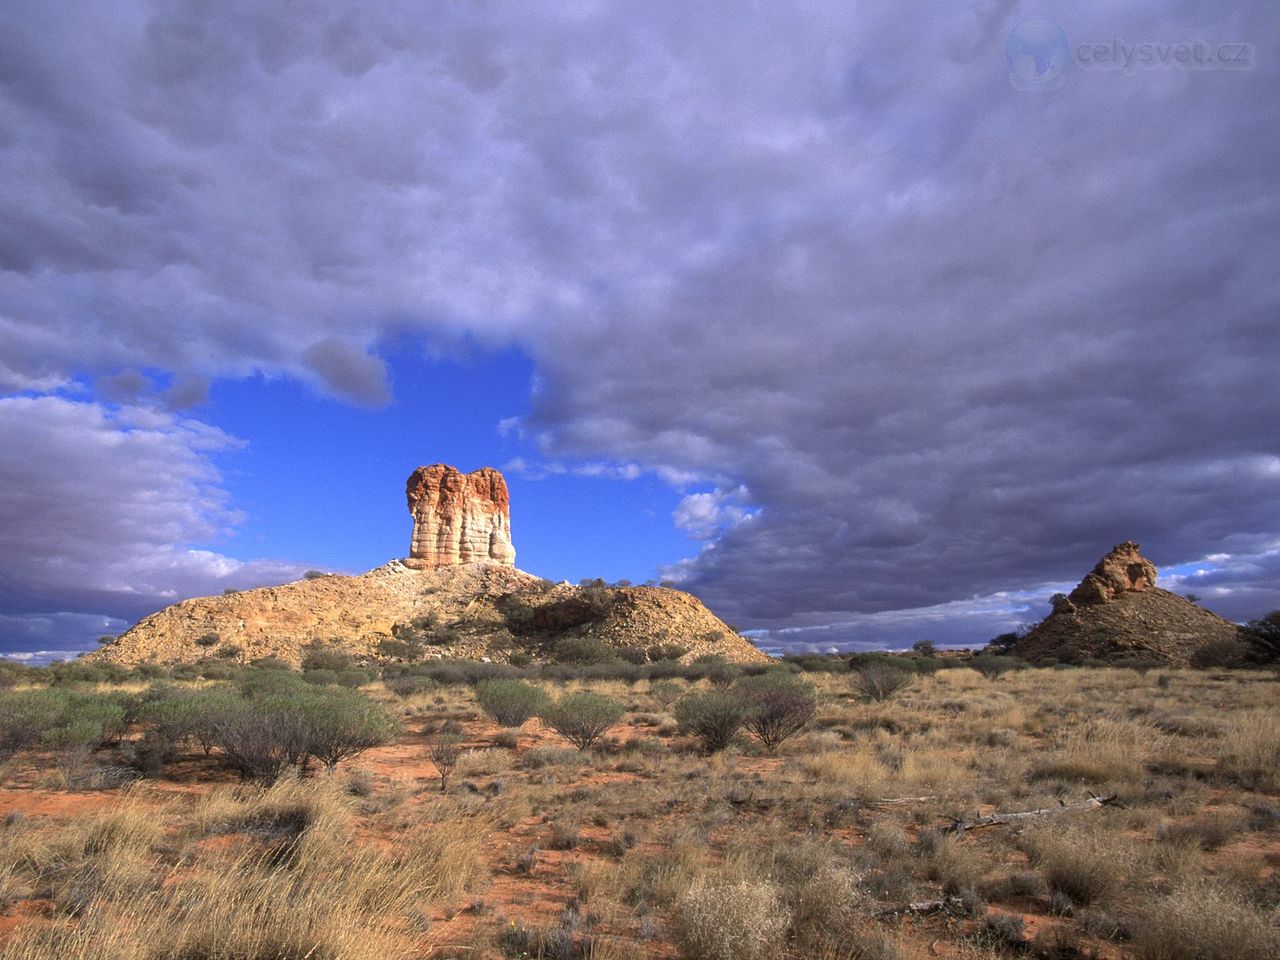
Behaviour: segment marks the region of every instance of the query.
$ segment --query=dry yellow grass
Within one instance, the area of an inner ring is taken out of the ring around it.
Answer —
[[[1273,681],[1264,674],[1171,672],[1167,683],[1126,670],[1026,670],[991,682],[961,668],[921,679],[892,703],[864,704],[850,698],[847,676],[810,675],[822,698],[816,721],[771,757],[745,744],[707,758],[642,715],[655,712],[647,686],[575,681],[566,686],[610,694],[630,706],[611,746],[586,758],[531,723],[510,748],[479,747],[466,755],[446,796],[411,758],[412,738],[368,760],[361,785],[350,775],[283,780],[270,789],[225,786],[181,804],[147,789],[124,792],[113,809],[59,825],[31,820],[0,826],[0,901],[39,897],[55,904],[49,923],[23,925],[3,953],[4,960],[262,960],[385,960],[428,956],[422,920],[433,909],[465,932],[443,956],[498,960],[501,922],[512,915],[586,957],[614,960],[671,952],[677,940],[691,958],[750,956],[756,948],[721,930],[748,926],[786,960],[886,960],[894,955],[875,912],[907,902],[962,893],[967,908],[1038,915],[1084,951],[1165,960],[1224,957],[1219,942],[1252,960],[1274,934],[1263,880],[1280,835],[1280,720]],[[480,717],[470,689],[452,686],[411,701],[410,736],[456,721],[470,744],[493,744],[495,729]],[[1090,794],[1120,792],[1124,805],[947,836],[948,818],[1055,806]],[[994,959],[1000,951],[942,917],[902,924],[906,956],[939,939],[946,956]],[[1134,946],[1099,942],[1132,921]],[[551,849],[557,823],[578,837],[570,849]],[[750,895],[742,913],[723,896],[739,889]],[[534,868],[520,872],[519,857],[540,845]],[[1178,953],[1171,930],[1199,953]]]
[[[867,748],[848,748],[831,750],[800,758],[799,767],[803,772],[824,784],[857,789],[861,792],[872,793],[879,791],[890,776],[890,770],[876,755],[874,750]]]
[[[198,834],[215,824],[226,828],[249,825],[266,832],[269,842],[240,845],[232,855],[190,851],[180,870],[173,869],[155,846],[159,837],[157,812],[138,799],[72,833],[74,847],[63,836],[56,841],[67,859],[54,893],[63,900],[79,894],[85,901],[67,920],[21,929],[3,953],[5,960],[178,960],[182,958],[332,958],[336,960],[392,960],[414,956],[415,929],[429,905],[461,896],[481,874],[488,822],[459,812],[411,831],[388,851],[355,842],[347,801],[329,781],[293,781],[250,796],[241,791],[205,803],[185,826]],[[97,881],[91,890],[80,890],[76,882],[86,869]]]
[[[1223,736],[1222,763],[1227,770],[1251,783],[1270,789],[1280,788],[1280,708],[1272,707],[1251,710],[1238,714],[1227,721]]]
[[[1166,896],[1158,896],[1143,903],[1134,913],[1132,923],[1135,949],[1142,960],[1273,960],[1280,955],[1280,925],[1274,916],[1220,886],[1193,880],[1180,884]]]
[[[1060,746],[1047,757],[1034,765],[1033,775],[1040,778],[1055,778],[1085,782],[1099,785],[1117,781],[1131,781],[1142,776],[1147,759],[1157,750],[1162,734],[1150,724],[1105,718],[1099,718],[1069,729],[1060,737]]]

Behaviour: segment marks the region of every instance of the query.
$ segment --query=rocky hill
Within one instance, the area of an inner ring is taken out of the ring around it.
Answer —
[[[1157,570],[1132,541],[1125,541],[1108,553],[1069,595],[1056,597],[1051,614],[1013,646],[1010,653],[1033,663],[1053,661],[1066,663],[1094,660],[1115,661],[1134,658],[1160,661],[1172,665],[1187,665],[1196,651],[1212,642],[1243,644],[1240,628],[1190,600],[1156,586]]]
[[[211,656],[243,661],[271,655],[296,665],[309,645],[332,646],[360,657],[405,655],[450,658],[488,658],[501,662],[520,652],[543,658],[565,637],[595,638],[614,647],[648,650],[659,645],[685,650],[684,660],[715,653],[732,662],[765,661],[768,657],[725,625],[691,595],[676,590],[651,587],[576,586],[552,583],[514,568],[507,488],[500,472],[487,468],[466,475],[439,463],[416,470],[407,485],[408,503],[414,522],[410,558],[394,561],[359,576],[322,575],[283,585],[184,600],[147,617],[91,657],[127,664],[184,662]]]

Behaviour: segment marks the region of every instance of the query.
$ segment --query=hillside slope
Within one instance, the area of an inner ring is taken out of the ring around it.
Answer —
[[[647,587],[582,587],[552,583],[500,562],[475,562],[433,569],[414,569],[397,560],[358,576],[328,575],[277,586],[182,601],[149,616],[90,657],[130,665],[145,662],[178,663],[214,656],[243,661],[271,655],[296,665],[309,644],[332,646],[363,658],[375,654],[382,642],[407,635],[423,643],[429,657],[507,659],[518,650],[545,657],[555,642],[568,636],[595,637],[617,648],[675,644],[688,649],[684,659],[714,653],[731,662],[758,662],[769,658],[721,622],[693,596],[676,590]]]
[[[1070,663],[1091,660],[1117,661],[1134,657],[1180,666],[1187,665],[1195,651],[1212,642],[1241,642],[1240,628],[1190,600],[1156,586],[1157,572],[1135,543],[1126,540],[1108,553],[1069,595],[1056,597],[1052,613],[1012,647],[1011,653],[1038,665],[1051,661]]]

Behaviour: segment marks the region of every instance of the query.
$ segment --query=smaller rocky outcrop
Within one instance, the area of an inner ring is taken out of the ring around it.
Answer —
[[[417,468],[408,479],[406,489],[408,506],[414,522],[408,566],[417,569],[433,569],[467,563],[488,561],[514,566],[515,552],[511,539],[509,492],[504,478],[499,471],[487,466],[465,475],[452,466],[438,463]]]
[[[1037,664],[1052,662],[1073,663],[1089,660],[1115,661],[1141,659],[1181,666],[1190,664],[1196,653],[1213,644],[1246,649],[1242,629],[1192,601],[1156,586],[1157,570],[1132,540],[1114,546],[1070,594],[1054,597],[1052,613],[1011,648],[1011,654]]]
[[[1094,568],[1068,596],[1075,604],[1107,603],[1124,592],[1138,592],[1155,589],[1157,574],[1155,566],[1141,554],[1139,545],[1132,541],[1123,541],[1104,556]]]

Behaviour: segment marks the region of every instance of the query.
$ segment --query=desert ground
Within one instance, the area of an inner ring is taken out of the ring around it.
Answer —
[[[264,698],[329,687],[333,671],[303,681],[277,664],[181,673],[10,671],[0,712],[44,689],[131,705],[117,732],[77,752],[65,735],[14,747],[0,771],[0,955],[6,960],[248,960],[572,957],[713,960],[1045,957],[1262,960],[1280,952],[1280,685],[1273,671],[1088,668],[1020,669],[986,677],[964,666],[911,674],[902,689],[884,691],[836,658],[767,668],[789,684],[809,685],[817,707],[801,728],[770,749],[744,728],[719,750],[682,701],[735,694],[739,668],[644,678],[645,670],[527,680],[550,702],[585,691],[615,700],[624,712],[588,750],[579,750],[537,715],[516,726],[499,726],[464,671],[349,679],[344,695],[364,697],[400,725],[330,766],[314,761],[245,780],[218,747],[184,730],[166,732],[151,703],[227,688]]]

